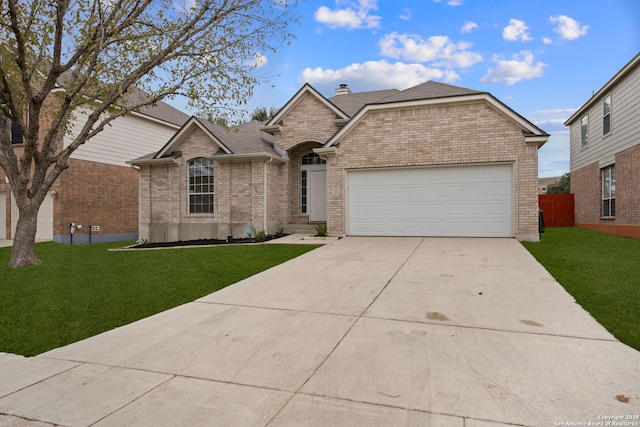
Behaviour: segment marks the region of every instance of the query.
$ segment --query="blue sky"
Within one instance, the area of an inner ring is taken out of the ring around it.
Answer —
[[[297,38],[277,52],[268,54],[259,72],[272,76],[269,82],[258,87],[248,106],[250,110],[260,106],[280,108],[306,81],[329,98],[340,83],[347,83],[353,92],[393,88],[402,89],[432,80],[489,92],[553,136],[539,152],[539,173],[540,177],[557,176],[569,171],[569,147],[568,130],[562,123],[640,50],[640,0],[545,0],[525,1],[503,0],[336,0],[302,1],[297,5],[301,23],[290,28]]]

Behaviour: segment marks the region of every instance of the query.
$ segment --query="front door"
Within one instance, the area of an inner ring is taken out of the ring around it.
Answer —
[[[309,193],[310,198],[309,211],[309,222],[322,222],[326,221],[327,215],[327,200],[326,177],[326,170],[309,170]]]

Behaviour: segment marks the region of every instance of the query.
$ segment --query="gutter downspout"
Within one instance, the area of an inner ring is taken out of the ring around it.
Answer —
[[[263,225],[265,233],[265,234],[269,234],[267,232],[267,164],[273,161],[273,158],[270,158],[264,162],[263,179],[264,186],[263,195]]]

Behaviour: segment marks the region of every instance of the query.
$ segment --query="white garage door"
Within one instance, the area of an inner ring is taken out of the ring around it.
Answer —
[[[512,165],[483,165],[479,166],[393,169],[356,171],[348,172],[348,233],[352,235],[385,236],[444,236],[477,237],[512,237],[513,217]]]

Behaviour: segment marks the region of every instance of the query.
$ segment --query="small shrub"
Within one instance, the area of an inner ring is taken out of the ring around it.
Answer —
[[[317,236],[327,236],[327,228],[326,224],[319,224],[315,226]]]
[[[285,236],[284,226],[282,226],[276,231],[275,236],[277,238],[279,238]]]
[[[263,230],[259,230],[254,232],[255,237],[254,237],[256,242],[263,242],[267,240],[267,236],[265,231]]]

